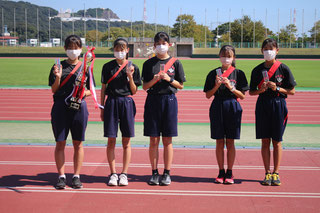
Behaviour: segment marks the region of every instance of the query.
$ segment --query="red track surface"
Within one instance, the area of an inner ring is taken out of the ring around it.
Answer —
[[[57,176],[53,156],[54,147],[10,146],[0,146],[0,212],[130,212],[237,212],[241,213],[262,212],[306,212],[310,213],[319,212],[320,206],[320,151],[285,150],[281,170],[282,185],[278,187],[272,186],[268,187],[260,185],[259,181],[263,178],[264,174],[259,150],[238,150],[234,171],[236,184],[232,185],[218,185],[213,183],[213,178],[218,173],[213,149],[176,149],[172,174],[173,183],[169,187],[149,186],[145,183],[150,177],[150,167],[148,163],[148,151],[144,148],[134,148],[132,161],[129,171],[129,187],[108,187],[106,183],[109,170],[106,164],[105,148],[85,147],[85,159],[81,175],[84,188],[80,190],[75,190],[68,187],[66,190],[56,190],[51,186],[55,183]],[[66,147],[66,169],[68,182],[70,181],[73,170],[72,163],[72,147]],[[117,148],[116,156],[117,162],[121,163],[121,149]],[[117,167],[119,172],[121,168]]]
[[[26,89],[0,89],[0,120],[28,120],[45,121],[50,120],[50,114],[52,103],[52,95],[49,89],[44,90]],[[298,92],[293,96],[289,96],[287,103],[289,111],[289,118],[288,122],[294,124],[320,124],[320,92]],[[179,122],[209,122],[209,109],[212,99],[209,100],[205,98],[205,94],[201,91],[186,91],[182,90],[177,93],[179,108]],[[242,123],[254,123],[255,116],[254,114],[256,99],[258,97],[252,97],[247,94],[245,100],[240,102],[243,108],[243,114]],[[146,95],[145,91],[139,90],[137,94],[134,97],[137,108],[136,122],[143,122],[143,110]],[[90,113],[89,120],[92,121],[100,121],[99,110],[95,110],[93,104],[91,97],[87,98]],[[100,92],[98,90],[98,97],[100,96]]]

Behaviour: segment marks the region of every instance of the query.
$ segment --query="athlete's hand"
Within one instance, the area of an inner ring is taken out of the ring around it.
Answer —
[[[217,74],[215,82],[218,87],[220,87],[220,86],[222,83],[222,78],[220,78]]]
[[[100,109],[100,115],[101,121],[104,121],[104,109]]]
[[[155,74],[153,78],[155,81],[159,81],[161,78],[159,74]]]
[[[58,65],[54,65],[54,68],[53,73],[56,77],[61,78],[62,74],[62,68],[61,64],[59,68]]]
[[[277,86],[275,85],[277,84],[271,81],[268,81],[267,83],[267,87],[273,90],[274,91],[276,91]]]
[[[126,73],[128,78],[131,79],[133,78],[134,68],[134,66],[132,66],[128,69],[127,69]]]
[[[171,79],[167,73],[161,73],[160,76],[160,78],[168,82],[171,80]]]
[[[223,77],[222,80],[222,81],[229,90],[233,89],[232,88],[230,81],[227,77]]]
[[[258,90],[262,92],[261,93],[265,92],[266,91],[268,87],[266,82],[262,82],[264,83],[262,84],[260,89]]]

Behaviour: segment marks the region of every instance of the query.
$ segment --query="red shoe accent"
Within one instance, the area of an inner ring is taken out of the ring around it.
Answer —
[[[231,178],[226,178],[224,181],[225,184],[234,184],[234,180],[233,177]]]
[[[224,183],[224,178],[219,178],[218,176],[215,180],[215,183],[222,183],[220,184]]]

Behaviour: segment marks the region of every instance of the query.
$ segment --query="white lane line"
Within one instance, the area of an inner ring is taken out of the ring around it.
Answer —
[[[25,166],[56,166],[55,162],[39,161],[0,161],[0,165],[4,165]],[[174,164],[173,163],[172,168],[181,169],[217,169],[219,165],[196,165],[178,164]],[[308,171],[320,171],[320,167],[300,166],[281,166],[281,170]],[[234,165],[234,169],[245,169],[249,170],[258,169],[264,169],[264,167],[262,166],[239,165],[238,165]],[[108,167],[108,163],[95,163],[85,162],[84,161],[83,166],[88,167]],[[132,163],[129,167],[136,168],[149,168],[151,164],[138,164]],[[73,166],[73,162],[65,162],[65,166]],[[118,167],[122,167],[122,163],[116,163],[117,168]],[[164,164],[159,164],[159,168],[164,168]]]
[[[17,192],[15,191],[24,192],[31,192],[54,193],[72,193],[95,194],[111,194],[142,195],[154,195],[186,196],[217,196],[240,197],[262,197],[285,198],[320,198],[320,193],[314,193],[292,192],[261,192],[239,191],[204,191],[182,190],[158,190],[136,189],[106,189],[92,188],[88,188],[77,190],[70,189],[68,188],[64,190],[57,190],[52,187],[0,187],[0,192]]]

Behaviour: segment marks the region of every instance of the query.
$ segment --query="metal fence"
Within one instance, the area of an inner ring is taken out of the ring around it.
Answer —
[[[208,43],[202,42],[194,42],[194,48],[220,48],[224,45],[231,45],[235,47],[236,48],[261,48],[262,43],[260,42],[253,43],[253,42],[228,42],[206,42]],[[279,48],[320,48],[320,43],[307,42],[301,43],[303,42],[287,43],[280,43],[282,42],[278,43]]]

